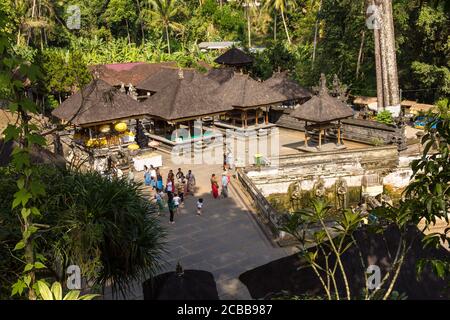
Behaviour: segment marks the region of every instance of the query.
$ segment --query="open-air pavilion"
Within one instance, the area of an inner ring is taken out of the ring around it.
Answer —
[[[74,140],[80,144],[88,146],[96,146],[100,147],[124,145],[128,145],[134,141],[134,138],[130,139],[131,133],[128,129],[131,120],[141,119],[145,116],[147,111],[144,105],[134,100],[131,96],[124,93],[102,80],[98,79],[93,79],[85,88],[69,97],[56,109],[52,113],[52,115],[73,126],[75,130]],[[114,125],[121,122],[120,129]]]
[[[226,106],[232,109],[228,111],[224,117],[222,117],[221,122],[216,124],[218,126],[231,126],[232,128],[249,129],[262,128],[270,126],[269,119],[269,108],[274,105],[280,104],[286,100],[285,96],[267,86],[262,82],[255,81],[249,76],[244,74],[234,73],[232,77],[211,93]]]
[[[247,65],[249,65],[253,63],[253,58],[241,50],[235,47],[228,50],[213,61],[217,63],[225,66],[237,68],[241,68]]]
[[[299,108],[298,108],[291,113],[292,117],[305,121],[305,142],[304,146],[298,148],[302,151],[313,152],[327,150],[343,149],[346,147],[342,145],[341,124],[340,120],[354,116],[353,115],[353,110],[340,100],[329,95],[326,85],[326,78],[322,73],[320,89],[318,95],[313,97]],[[327,143],[327,131],[332,130],[337,132],[337,143]],[[308,143],[308,138],[314,134],[318,134],[318,146],[310,146]]]

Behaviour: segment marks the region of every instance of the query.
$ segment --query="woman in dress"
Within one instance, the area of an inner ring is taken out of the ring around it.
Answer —
[[[158,171],[157,174],[157,179],[156,183],[157,190],[162,191],[163,189],[163,180],[162,176]]]
[[[212,174],[211,179],[211,183],[212,193],[213,197],[217,199],[219,195],[219,186],[216,175],[214,174]]]
[[[191,194],[193,195],[194,193],[195,184],[196,184],[195,176],[193,175],[191,170],[188,170],[188,174],[186,176],[187,181],[186,188],[186,195],[190,193]]]
[[[146,186],[150,186],[151,184],[151,176],[148,168],[145,164],[144,166],[144,182]]]

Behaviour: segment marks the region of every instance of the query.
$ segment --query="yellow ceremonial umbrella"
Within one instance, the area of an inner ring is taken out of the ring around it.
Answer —
[[[127,129],[127,124],[124,122],[119,122],[114,125],[114,129],[118,132],[125,132]]]

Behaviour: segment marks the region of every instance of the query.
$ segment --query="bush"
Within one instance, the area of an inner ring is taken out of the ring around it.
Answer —
[[[36,239],[36,245],[47,260],[47,271],[41,276],[53,278],[58,281],[64,280],[66,267],[72,264],[80,266],[83,277],[95,284],[104,287],[112,283],[113,292],[125,292],[132,281],[152,276],[158,270],[165,236],[165,232],[153,214],[157,210],[142,195],[139,184],[119,179],[110,180],[94,172],[85,173],[65,171],[47,167],[41,167],[40,177],[45,184],[47,195],[39,205],[42,216],[37,223],[50,226],[41,230]],[[3,270],[9,270],[10,274],[0,278],[0,288],[8,288],[15,281],[14,272],[20,273],[21,264],[16,262],[11,255],[2,253],[11,251],[15,244],[21,237],[17,219],[17,212],[11,210],[12,197],[17,188],[15,182],[15,173],[5,169],[0,169],[0,244],[2,248],[0,256],[0,271],[3,276]]]
[[[381,122],[379,123],[387,124],[389,125],[394,123],[392,116],[392,115],[388,110],[384,110],[380,112],[379,112],[376,117],[376,121]]]

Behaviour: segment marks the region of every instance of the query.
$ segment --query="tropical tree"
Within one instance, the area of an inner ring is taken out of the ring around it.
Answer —
[[[181,4],[179,0],[149,0],[151,16],[156,19],[157,22],[162,25],[165,33],[167,44],[168,52],[170,55],[171,51],[169,29],[179,31],[183,30],[183,26],[180,22],[175,22],[173,18],[178,15],[182,11]]]
[[[294,0],[268,0],[265,5],[268,9],[269,8],[274,11],[279,13],[281,15],[286,35],[288,43],[291,44],[291,39],[289,33],[287,24],[286,19],[286,13],[288,9],[288,8],[293,9],[295,9],[296,5],[296,1]],[[275,16],[275,24],[276,22],[276,14]]]

